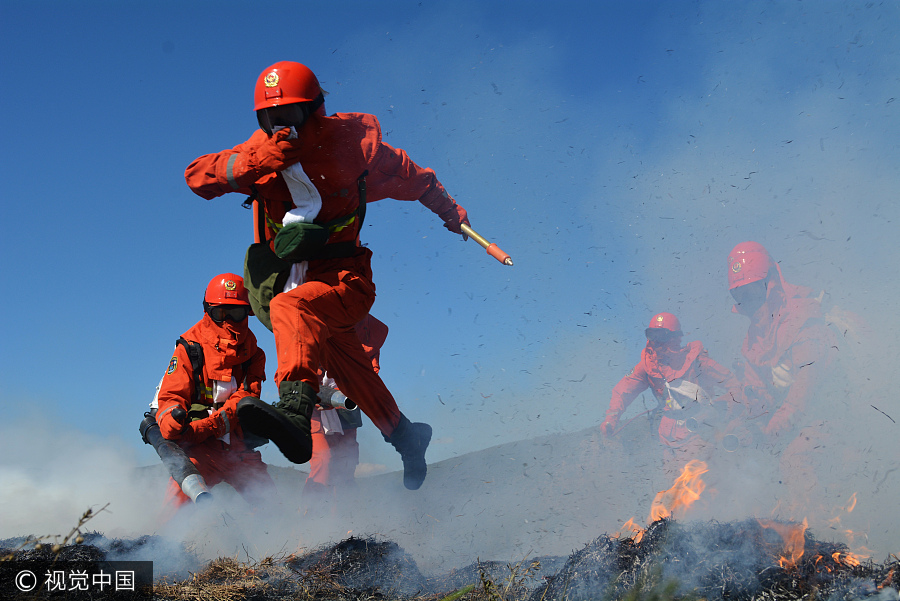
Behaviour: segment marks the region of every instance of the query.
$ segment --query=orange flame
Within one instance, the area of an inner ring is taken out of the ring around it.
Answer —
[[[706,487],[700,476],[708,471],[707,463],[697,460],[691,460],[685,467],[681,475],[676,479],[672,488],[658,493],[652,503],[648,522],[654,522],[673,515],[677,510],[681,516],[693,502],[699,499],[700,495]]]
[[[878,590],[882,590],[885,587],[891,585],[893,579],[894,569],[892,568],[888,573],[887,577],[877,586]]]
[[[866,532],[857,533],[843,525],[841,521],[842,514],[849,514],[853,512],[857,503],[857,494],[855,491],[849,498],[844,506],[839,507],[835,516],[827,520],[830,529],[842,531],[850,545],[855,545],[856,538],[863,537],[868,538]],[[858,550],[866,550],[860,546]],[[861,556],[865,558],[866,556]]]
[[[826,557],[820,554],[815,557],[814,565],[818,570],[820,567],[827,572],[831,573],[832,571],[830,567],[824,563],[820,566],[820,562]],[[778,564],[782,567],[788,567],[781,562],[786,561],[782,556]]]
[[[836,552],[832,554],[832,558],[836,564],[852,567],[860,566],[860,559],[864,559],[864,557],[856,555],[852,553],[844,553]]]
[[[841,519],[840,514],[841,512],[852,513],[857,503],[857,494],[855,491],[848,500],[846,505],[839,508],[839,513],[827,521],[834,528],[841,527]]]
[[[795,567],[798,561],[803,555],[805,547],[805,532],[808,528],[808,524],[805,517],[802,524],[790,523],[786,524],[767,520],[757,520],[760,525],[764,528],[770,528],[774,530],[781,536],[784,543],[784,553],[790,557],[782,555],[778,562],[780,566],[787,569]]]
[[[645,530],[636,524],[631,517],[627,522],[622,525],[620,532],[615,533],[614,537],[618,539],[621,534],[626,534],[636,543],[640,543],[645,532]]]

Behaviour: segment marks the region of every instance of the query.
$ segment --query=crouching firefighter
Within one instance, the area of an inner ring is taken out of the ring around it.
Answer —
[[[251,311],[242,277],[226,272],[213,278],[207,287],[203,301],[204,317],[177,340],[175,350],[158,388],[156,397],[140,428],[146,442],[154,445],[172,475],[164,506],[167,520],[184,504],[209,498],[208,489],[221,482],[229,483],[252,507],[275,496],[275,486],[256,447],[268,441],[244,434],[236,415],[237,403],[246,398],[258,398],[265,375],[265,355],[247,324]],[[186,467],[182,455],[187,457],[195,470]]]
[[[662,415],[658,427],[659,440],[663,448],[664,468],[669,475],[681,473],[685,465],[692,459],[708,460],[720,442],[728,450],[728,444],[723,437],[716,436],[715,430],[724,431],[737,428],[743,423],[741,409],[746,405],[740,383],[731,372],[709,357],[700,341],[693,341],[682,346],[683,333],[679,319],[672,313],[662,312],[653,316],[644,332],[647,341],[638,364],[614,386],[605,419],[600,427],[602,435],[609,436],[617,431],[619,418],[639,395],[649,388],[662,408]]]

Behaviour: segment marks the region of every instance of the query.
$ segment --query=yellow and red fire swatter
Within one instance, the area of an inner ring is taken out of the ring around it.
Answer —
[[[512,266],[513,262],[509,254],[506,253],[495,244],[490,242],[485,238],[473,230],[472,228],[465,224],[461,224],[461,229],[464,234],[470,237],[483,247],[485,248],[488,254],[492,256],[505,265]]]

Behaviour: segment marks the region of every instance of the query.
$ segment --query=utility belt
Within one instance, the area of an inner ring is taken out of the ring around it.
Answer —
[[[327,244],[331,234],[339,232],[348,227],[353,226],[357,218],[357,210],[353,214],[324,223],[308,222],[295,222],[285,226],[273,223],[267,214],[266,218],[270,227],[277,232],[273,244],[273,250],[277,257],[290,263],[297,263],[305,261],[352,257],[359,252],[359,248],[354,240]]]
[[[359,204],[354,212],[325,223],[308,222],[295,222],[283,227],[270,221],[268,216],[257,220],[259,242],[250,245],[245,255],[244,280],[252,310],[262,324],[272,331],[269,305],[275,295],[283,291],[293,264],[313,260],[323,260],[353,257],[364,251],[354,240],[327,244],[331,234],[353,226],[357,232],[361,231],[366,211],[366,171],[357,179]],[[266,239],[266,220],[277,233],[271,248]],[[243,204],[247,207],[255,201],[263,208],[254,186],[252,195]]]

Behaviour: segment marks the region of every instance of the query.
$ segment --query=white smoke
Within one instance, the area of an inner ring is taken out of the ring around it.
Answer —
[[[132,536],[144,534],[151,530],[162,489],[158,480],[141,481],[130,445],[113,436],[103,439],[71,428],[37,413],[33,413],[28,420],[4,422],[0,428],[0,504],[4,509],[4,518],[0,527],[0,537],[59,535],[66,535],[89,508],[94,516],[84,527],[84,531],[99,530],[113,536]]]
[[[452,194],[471,211],[473,226],[513,254],[516,267],[506,268],[449,234],[417,204],[371,206],[364,237],[376,253],[374,267],[379,296],[372,312],[392,328],[382,356],[383,377],[408,415],[435,425],[429,478],[418,492],[403,491],[397,472],[361,480],[359,497],[310,514],[302,506],[300,474],[285,472],[279,504],[254,513],[225,486],[216,489],[216,511],[186,512],[164,527],[157,521],[167,478],[158,470],[136,481],[135,468],[157,462],[148,447],[134,460],[139,415],[167,358],[167,345],[137,402],[127,398],[123,433],[101,438],[36,415],[0,425],[0,537],[67,533],[86,509],[110,505],[86,525],[114,537],[161,533],[207,557],[238,554],[243,558],[295,552],[353,533],[376,533],[396,540],[428,568],[456,567],[480,557],[514,561],[532,552],[565,554],[632,517],[642,523],[655,493],[670,486],[652,431],[633,443],[606,443],[586,429],[601,422],[613,385],[637,362],[648,317],[663,309],[679,315],[688,340],[700,339],[715,360],[729,368],[738,357],[747,320],[731,313],[724,271],[726,253],[738,242],[754,239],[769,248],[788,281],[826,291],[830,303],[865,318],[874,335],[840,342],[854,348],[855,362],[816,397],[813,412],[851,416],[840,423],[853,444],[817,454],[823,477],[813,531],[871,549],[876,560],[896,551],[900,533],[890,516],[900,492],[900,461],[896,444],[900,407],[892,382],[900,337],[896,232],[900,217],[898,163],[897,36],[900,20],[895,3],[723,2],[660,5],[629,31],[657,32],[639,40],[645,47],[578,46],[565,28],[503,21],[477,4],[405,12],[390,30],[355,31],[314,57],[330,92],[329,111],[363,110],[379,114],[387,141],[407,149],[418,163],[433,166]],[[784,502],[787,488],[775,457],[764,448],[719,456],[707,476],[709,487],[688,518],[806,517]],[[368,423],[360,432],[363,461],[399,469],[396,455]],[[212,218],[213,208],[193,198],[177,208],[191,225]],[[222,251],[201,242],[187,250],[198,265],[218,264]],[[192,156],[219,148],[205,135],[182,142]],[[222,147],[247,133],[243,125],[217,128]],[[285,58],[298,59],[296,41],[270,41]],[[226,214],[222,203],[214,209],[224,231],[246,215]],[[165,314],[166,333],[189,325]],[[191,290],[187,276],[166,289]],[[270,373],[274,372],[275,352],[266,338]],[[110,324],[102,339],[122,335]],[[853,513],[845,510],[854,492],[858,501]],[[623,16],[613,9],[606,24]]]

